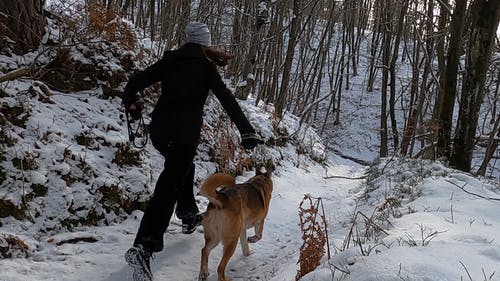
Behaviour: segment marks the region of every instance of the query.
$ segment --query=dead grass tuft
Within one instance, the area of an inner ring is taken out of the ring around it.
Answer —
[[[27,258],[29,255],[29,246],[18,237],[13,235],[8,235],[2,234],[0,237],[0,259],[13,258]]]

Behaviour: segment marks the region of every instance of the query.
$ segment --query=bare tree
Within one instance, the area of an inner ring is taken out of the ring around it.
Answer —
[[[386,157],[388,154],[388,138],[387,115],[387,100],[388,88],[389,70],[391,46],[391,30],[392,9],[389,8],[392,2],[391,0],[383,0],[383,10],[384,10],[383,14],[384,30],[382,42],[382,62],[383,66],[382,75],[381,98],[380,125],[380,144],[379,157]]]
[[[0,7],[0,25],[4,25],[6,32],[6,36],[10,39],[15,42],[13,51],[20,54],[37,48],[39,45],[45,32],[46,21],[43,10],[45,1],[43,0],[25,0],[21,1],[15,0],[2,0]],[[5,46],[0,45],[0,49]]]
[[[397,125],[396,114],[396,79],[397,81],[396,72],[396,63],[399,56],[399,52],[400,44],[404,27],[406,27],[404,23],[409,4],[409,0],[403,0],[400,9],[397,20],[395,35],[392,54],[390,63],[389,67],[390,79],[390,88],[389,113],[391,124],[392,133],[394,146],[396,149],[399,145],[399,134]]]
[[[283,11],[287,9],[286,1],[278,1],[270,10],[270,25],[266,37],[266,41],[263,56],[258,59],[263,63],[262,77],[265,77],[260,80],[260,85],[256,102],[262,100],[267,103],[273,103],[277,99],[280,76],[282,69],[284,56],[283,55],[284,38],[281,35],[284,31],[282,27],[285,22],[285,16]]]
[[[428,0],[426,4],[427,9],[426,14],[422,13],[415,13],[414,17],[411,23],[412,29],[412,37],[409,45],[414,45],[408,56],[412,66],[412,77],[410,87],[410,94],[408,114],[405,124],[401,146],[401,154],[412,156],[414,147],[417,140],[420,139],[421,146],[425,148],[428,137],[423,137],[427,134],[428,127],[425,115],[426,104],[428,105],[431,90],[437,79],[429,79],[436,77],[432,67],[435,59],[435,36],[434,25],[435,1]],[[413,10],[417,12],[419,3],[415,1]]]
[[[451,153],[451,137],[453,114],[457,88],[458,69],[463,28],[465,23],[466,7],[466,0],[456,0],[450,24],[450,41],[448,46],[448,50],[446,62],[446,68],[443,88],[442,97],[440,97],[441,103],[434,106],[439,105],[438,113],[439,111],[438,118],[439,126],[437,140],[437,150],[436,152],[438,157],[445,156],[447,159]]]
[[[254,11],[255,19],[255,23],[252,25],[250,39],[247,56],[246,57],[240,79],[236,89],[236,96],[240,99],[246,100],[251,90],[254,86],[255,82],[255,73],[254,73],[256,61],[257,52],[260,48],[261,43],[260,38],[262,33],[263,27],[267,20],[268,14],[267,3],[264,1],[259,1],[257,7],[252,7]]]
[[[376,1],[373,5],[373,11],[374,17],[372,27],[372,31],[371,42],[369,46],[369,63],[367,89],[370,92],[374,90],[374,86],[378,69],[377,65],[380,58],[382,48],[380,48],[381,42],[381,37],[383,29],[383,19],[382,15],[383,9],[382,1]]]
[[[484,88],[488,66],[500,17],[500,1],[475,0],[471,6],[471,19],[470,30],[468,34],[469,38],[466,54],[465,71],[462,87],[457,128],[453,143],[453,147],[450,159],[450,165],[464,171],[470,172],[471,167],[476,131],[479,117],[479,113],[484,96]]]
[[[500,136],[500,114],[498,114],[489,138],[488,143],[486,149],[485,156],[476,174],[484,176],[486,172],[487,168],[488,165],[491,160],[492,159],[495,152],[498,148]]]
[[[403,155],[412,156],[418,141],[422,150],[415,155],[452,157],[452,149],[459,150],[463,136],[460,130],[467,128],[466,146],[474,146],[472,127],[464,122],[464,116],[473,116],[482,102],[482,95],[464,96],[466,91],[477,91],[484,82],[476,79],[490,62],[474,55],[485,52],[471,42],[484,42],[479,32],[483,32],[482,22],[473,17],[481,0],[468,1],[430,0],[350,0],[342,1],[316,0],[271,1],[267,0],[210,0],[188,1],[152,0],[86,0],[87,4],[93,1],[122,12],[144,30],[144,36],[153,37],[159,43],[158,54],[183,43],[185,26],[188,21],[195,20],[208,23],[214,44],[229,48],[235,57],[224,71],[225,77],[231,80],[238,98],[245,99],[253,92],[257,93],[255,102],[274,103],[278,119],[287,109],[300,117],[302,123],[320,124],[321,132],[328,133],[329,125],[340,124],[341,108],[350,89],[359,78],[352,80],[366,66],[367,77],[364,85],[368,91],[380,91],[380,156],[388,156],[392,149],[400,149]],[[411,62],[411,78],[407,79],[398,74],[399,62]],[[460,101],[462,120],[453,120],[458,86],[462,85]],[[464,76],[459,71],[460,57],[465,54],[467,59]],[[269,21],[264,19],[258,6],[266,3]],[[492,105],[492,123],[485,127],[491,135],[491,127],[497,119]],[[491,12],[496,9],[491,2],[487,4]],[[457,133],[452,143],[451,134],[456,129]],[[399,132],[398,125],[404,123],[404,129]],[[397,112],[403,111],[403,119]],[[477,125],[477,120],[468,118]]]
[[[297,41],[299,30],[299,26],[301,22],[301,16],[300,12],[302,1],[300,0],[293,0],[292,16],[291,20],[287,47],[283,69],[283,72],[281,80],[281,84],[276,102],[276,111],[278,116],[282,116],[284,110],[287,102],[290,95],[290,85],[289,85],[291,73],[290,73],[295,52],[295,48]]]

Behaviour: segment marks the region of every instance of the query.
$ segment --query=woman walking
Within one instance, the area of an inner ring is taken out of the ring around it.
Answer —
[[[125,259],[134,270],[134,281],[152,281],[150,262],[151,253],[162,251],[163,247],[163,237],[175,208],[176,215],[182,220],[182,233],[191,234],[201,222],[202,218],[200,214],[193,195],[193,181],[195,172],[194,159],[199,140],[202,123],[203,108],[210,89],[213,92],[240,132],[243,147],[250,149],[263,142],[257,136],[253,127],[246,118],[231,92],[224,83],[216,68],[216,65],[226,65],[230,56],[211,47],[211,36],[208,28],[204,23],[192,22],[186,26],[187,43],[176,50],[165,52],[163,58],[147,68],[131,77],[124,90],[123,99],[126,109],[132,116],[140,116],[140,109],[137,92],[161,80],[161,95],[153,110],[150,128],[150,136],[153,146],[165,157],[164,168],[157,181],[154,192],[143,215],[133,246],[125,253]]]

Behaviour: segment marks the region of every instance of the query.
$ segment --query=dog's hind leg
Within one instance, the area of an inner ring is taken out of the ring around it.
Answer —
[[[238,241],[239,240],[235,239],[228,243],[223,245],[223,255],[217,270],[218,274],[218,281],[230,281],[230,279],[226,278],[225,275],[225,271],[227,264],[234,253],[237,246]]]
[[[261,239],[262,237],[263,230],[264,220],[262,220],[254,226],[255,235],[248,238],[248,242],[253,243],[255,243]]]
[[[243,228],[240,234],[240,238],[241,250],[242,248],[243,255],[248,256],[252,253],[251,252],[249,248],[248,241],[246,233],[246,229]]]
[[[201,253],[201,260],[200,271],[198,281],[202,281],[206,280],[209,275],[208,264],[209,255],[212,250],[218,245],[220,241],[218,240],[210,239],[206,237],[205,238],[205,246],[202,248]]]

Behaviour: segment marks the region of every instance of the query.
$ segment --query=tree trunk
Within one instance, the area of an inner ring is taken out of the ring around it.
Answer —
[[[382,54],[382,60],[383,66],[382,75],[381,98],[380,126],[380,144],[379,157],[386,157],[388,154],[388,128],[387,123],[388,119],[387,112],[387,99],[388,91],[389,69],[390,60],[391,44],[391,26],[390,22],[391,18],[390,8],[389,10],[391,0],[386,0],[384,8],[385,9],[384,16],[384,34],[382,42],[383,47]]]
[[[449,3],[448,0],[442,0],[443,3],[440,8],[440,15],[438,21],[437,40],[436,49],[438,65],[439,73],[439,85],[438,92],[436,96],[434,106],[432,119],[434,124],[439,124],[439,116],[442,104],[442,100],[444,95],[445,80],[446,74],[446,60],[445,47],[446,27],[449,17],[449,13],[446,7]]]
[[[411,142],[412,143],[415,133],[420,109],[418,105],[420,100],[418,93],[418,84],[420,76],[419,57],[421,52],[421,48],[422,42],[418,38],[417,33],[421,31],[418,31],[416,26],[413,31],[414,35],[412,39],[415,44],[413,44],[413,54],[411,59],[412,71],[412,77],[410,85],[410,92],[408,117],[405,123],[402,136],[401,147],[401,155],[406,156],[408,153]]]
[[[391,59],[390,68],[389,75],[390,73],[390,98],[389,103],[390,111],[389,109],[390,117],[392,134],[393,138],[394,148],[397,148],[399,145],[399,137],[397,125],[395,109],[396,91],[396,64],[399,52],[399,48],[404,26],[404,20],[409,4],[409,0],[405,0],[403,3],[400,11],[397,25],[396,36],[394,40],[393,51]]]
[[[149,0],[150,2],[149,10],[150,26],[150,36],[151,40],[155,41],[156,29],[156,24],[155,17],[156,19],[155,6],[155,0]]]
[[[428,93],[428,78],[432,71],[432,63],[435,57],[434,52],[435,47],[434,40],[434,24],[433,20],[434,10],[434,0],[429,0],[427,3],[427,15],[423,33],[421,28],[415,26],[413,42],[415,42],[413,51],[411,92],[414,99],[410,99],[410,108],[407,122],[406,122],[401,145],[401,154],[412,156],[415,141],[415,134],[419,128],[418,123],[423,119],[418,117],[423,115],[424,108],[424,104],[427,99]],[[422,74],[420,74],[420,54],[423,53],[423,57],[424,69]],[[419,130],[423,130],[422,125]],[[422,81],[419,83],[420,76]]]
[[[125,1],[122,7],[121,6],[121,11],[123,14],[127,14],[127,12],[130,6],[131,2],[131,0],[125,0]]]
[[[257,52],[260,48],[260,37],[262,30],[263,25],[266,23],[267,17],[267,11],[261,10],[257,7],[254,7],[256,12],[256,20],[253,26],[252,36],[250,38],[250,43],[244,67],[241,76],[240,81],[237,86],[236,91],[236,97],[243,100],[247,99],[249,95],[251,90],[254,86],[255,82],[255,72],[254,74]],[[261,1],[261,5],[265,5],[265,1]]]
[[[381,8],[382,2],[376,1],[373,6],[374,11],[372,12],[375,14],[374,23],[372,27],[373,32],[372,32],[370,48],[370,55],[369,72],[367,86],[367,91],[371,93],[374,89],[375,80],[378,69],[376,65],[380,55],[379,47],[380,45],[380,36],[382,33],[383,24],[382,22],[383,12],[383,8]]]
[[[231,45],[230,52],[235,56],[230,62],[228,66],[228,73],[236,79],[240,70],[240,66],[242,61],[241,56],[243,52],[242,32],[244,28],[241,23],[242,13],[242,5],[241,0],[235,0],[234,4],[236,8],[234,12],[232,24],[232,28]]]
[[[189,21],[189,19],[191,11],[191,6],[189,1],[180,1],[182,2],[176,4],[178,4],[177,11],[178,9],[177,16],[178,18],[176,32],[175,31],[176,36],[174,42],[177,46],[181,46],[184,43],[185,39],[185,29]]]
[[[289,85],[291,73],[291,69],[294,55],[294,52],[297,40],[299,28],[300,20],[300,9],[299,4],[301,0],[293,0],[293,12],[291,20],[291,27],[290,27],[288,43],[285,60],[283,68],[283,72],[281,84],[278,97],[276,104],[276,113],[281,117],[285,109],[289,94]]]
[[[458,67],[460,55],[460,44],[463,31],[463,27],[465,23],[466,7],[466,0],[455,0],[456,4],[450,25],[450,42],[448,48],[446,67],[445,80],[441,105],[439,112],[439,116],[438,120],[439,124],[437,144],[437,157],[445,156],[446,158],[450,158],[451,146],[451,140],[452,122],[456,91],[458,71]]]
[[[495,122],[494,127],[490,135],[490,136],[483,161],[481,165],[476,174],[477,175],[479,175],[484,176],[489,163],[493,156],[497,148],[498,148],[500,135],[500,115],[498,115]]]
[[[472,21],[469,40],[469,45],[466,54],[466,58],[465,73],[463,82],[456,134],[454,138],[453,148],[450,159],[450,165],[463,171],[469,172],[471,168],[475,136],[478,123],[480,107],[483,101],[484,93],[484,86],[497,28],[499,23],[500,11],[500,1],[476,0],[471,7]]]
[[[22,54],[37,48],[39,45],[45,32],[45,16],[43,11],[45,0],[25,0],[21,1],[17,0],[2,0],[0,7],[0,15],[4,13],[4,17],[0,17],[0,25],[3,24],[6,30],[6,35],[14,42],[14,52],[18,54]],[[0,45],[0,49],[6,46]]]

